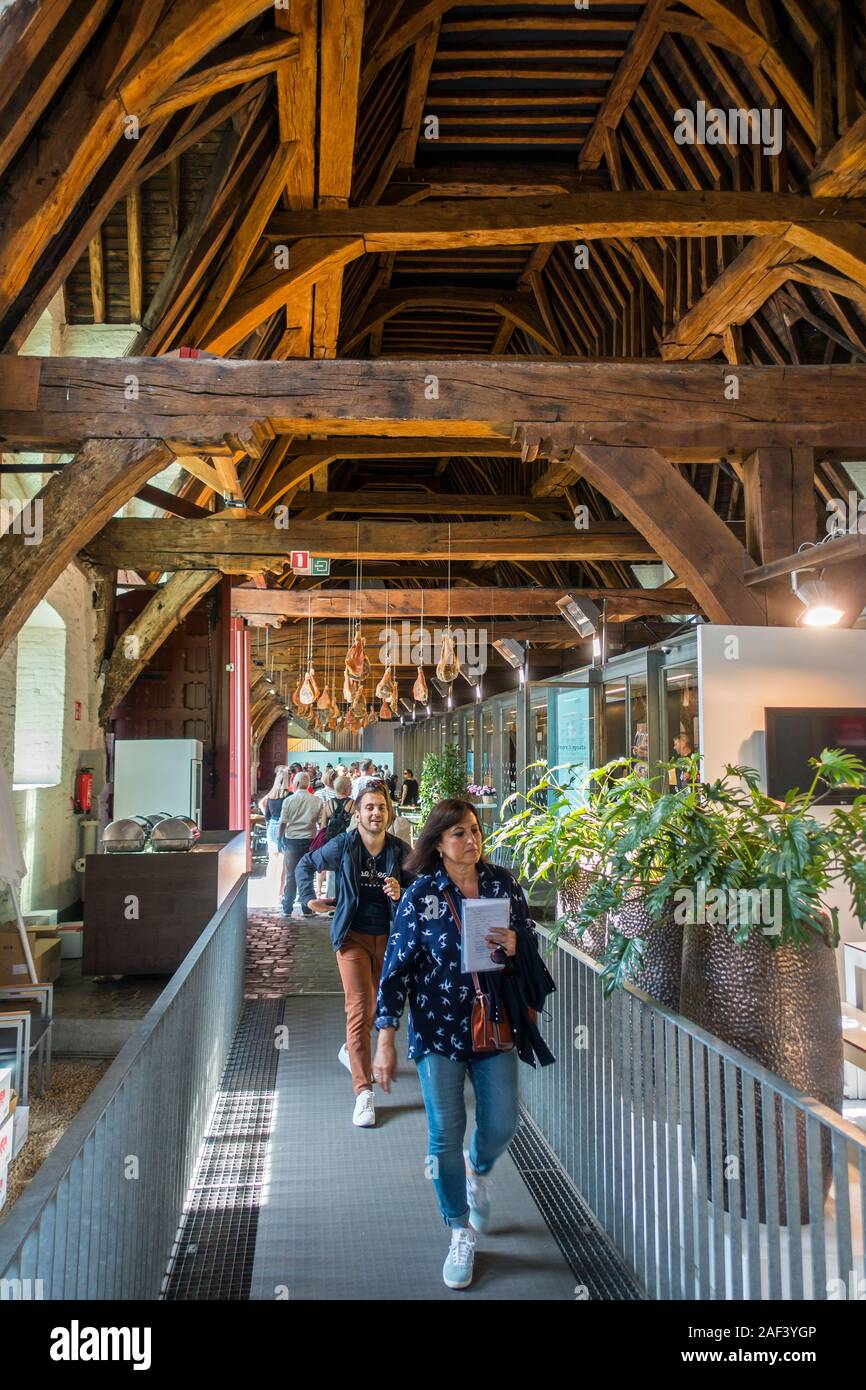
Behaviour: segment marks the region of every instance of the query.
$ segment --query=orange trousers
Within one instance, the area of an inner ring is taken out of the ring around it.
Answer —
[[[351,1066],[353,1088],[356,1095],[365,1089],[371,1089],[371,1030],[375,1021],[377,993],[388,937],[387,933],[375,935],[349,931],[336,954],[345,996],[346,1026],[346,1044]]]

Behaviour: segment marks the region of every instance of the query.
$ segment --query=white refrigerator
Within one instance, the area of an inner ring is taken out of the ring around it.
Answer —
[[[115,819],[161,813],[189,816],[201,828],[202,778],[202,743],[194,739],[117,739],[114,745],[114,789],[113,814]]]

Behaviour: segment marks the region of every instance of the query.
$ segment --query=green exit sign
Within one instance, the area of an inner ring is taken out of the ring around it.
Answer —
[[[329,557],[325,557],[311,556],[311,567],[310,574],[318,576],[328,576],[330,573],[330,566],[331,562]]]

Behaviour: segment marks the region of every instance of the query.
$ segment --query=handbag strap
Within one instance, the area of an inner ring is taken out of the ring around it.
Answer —
[[[444,888],[443,893],[458,931],[458,936],[462,936],[462,931],[460,919],[455,907],[454,903],[448,890]],[[475,990],[476,999],[486,1001],[486,996],[484,992],[481,988],[477,973],[473,971],[471,974]]]

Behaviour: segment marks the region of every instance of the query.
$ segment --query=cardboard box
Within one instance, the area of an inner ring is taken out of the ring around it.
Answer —
[[[13,1108],[13,1101],[14,1093],[12,1083],[12,1066],[0,1066],[0,1124],[4,1123],[7,1116]]]
[[[37,981],[41,983],[51,983],[59,977],[61,969],[61,939],[52,933],[27,933],[37,975]],[[22,944],[16,932],[2,931],[0,935],[0,984],[20,985],[28,983],[29,977]]]

